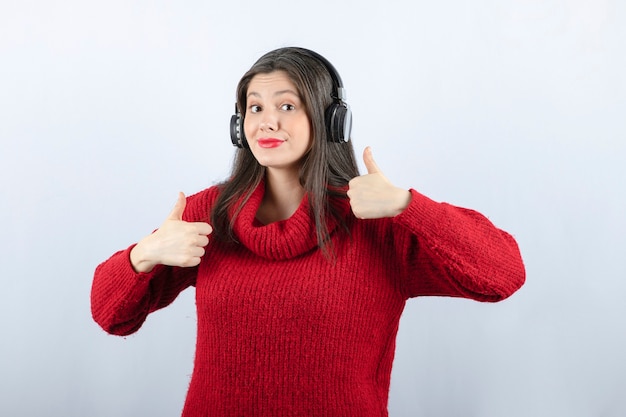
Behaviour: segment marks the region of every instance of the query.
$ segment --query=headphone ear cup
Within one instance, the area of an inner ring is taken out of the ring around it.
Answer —
[[[343,143],[348,142],[350,138],[352,123],[351,111],[348,105],[342,101],[338,101],[329,106],[326,111],[326,123],[328,131],[328,140],[332,142]]]
[[[231,141],[233,145],[238,148],[249,148],[243,129],[243,119],[239,112],[231,116],[230,127],[230,131]]]

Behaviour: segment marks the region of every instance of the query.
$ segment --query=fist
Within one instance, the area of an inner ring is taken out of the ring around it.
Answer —
[[[411,198],[410,192],[394,186],[384,175],[374,160],[370,146],[365,148],[363,155],[363,160],[368,174],[353,178],[349,183],[349,188],[347,194],[350,200],[350,205],[355,216],[360,219],[371,219],[387,217],[392,217],[403,212],[410,202]]]

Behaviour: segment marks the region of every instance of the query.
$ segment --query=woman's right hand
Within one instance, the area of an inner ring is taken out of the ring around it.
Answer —
[[[205,252],[205,246],[210,242],[208,237],[212,232],[212,228],[208,223],[200,222],[188,222],[181,220],[186,206],[186,196],[180,191],[176,205],[158,230],[141,240],[131,251],[130,260],[136,272],[150,272],[156,265],[161,264],[170,266],[191,267],[198,265]]]

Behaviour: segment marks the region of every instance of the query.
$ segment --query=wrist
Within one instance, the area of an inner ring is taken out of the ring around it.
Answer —
[[[143,242],[140,242],[132,248],[129,255],[130,261],[133,268],[137,273],[147,273],[151,271],[157,264],[147,259],[147,258],[143,249]]]
[[[396,206],[396,210],[394,216],[402,213],[408,206],[412,200],[412,196],[409,190],[399,188],[397,189]]]

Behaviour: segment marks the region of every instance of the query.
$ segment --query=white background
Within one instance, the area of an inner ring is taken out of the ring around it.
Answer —
[[[89,293],[95,265],[158,227],[175,202],[178,190],[191,194],[225,178],[234,152],[227,133],[238,79],[263,52],[286,45],[306,46],[325,55],[340,70],[354,115],[353,139],[358,155],[369,144],[381,169],[398,186],[415,188],[434,199],[477,209],[518,239],[527,268],[527,284],[511,298],[495,305],[441,297],[410,300],[402,318],[389,403],[390,416],[575,417],[626,415],[626,271],[624,265],[626,242],[626,3],[620,0],[449,0],[266,2],[154,1],[0,1],[0,295],[0,415],[15,417],[179,416],[191,373],[195,339],[194,289],[187,290],[168,308],[153,314],[138,333],[123,339],[105,334],[91,319]]]

